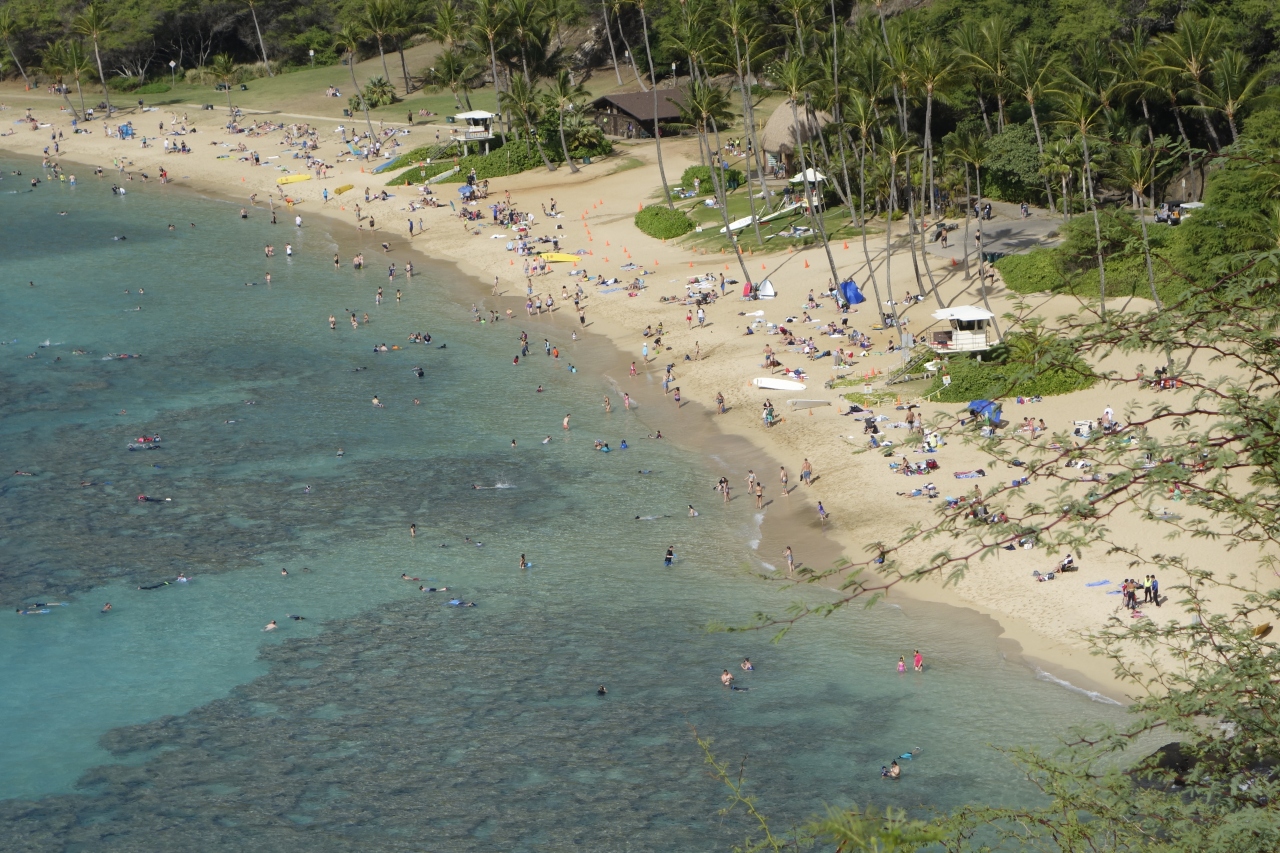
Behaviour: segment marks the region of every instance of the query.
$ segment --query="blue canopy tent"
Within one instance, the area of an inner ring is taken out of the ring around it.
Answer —
[[[458,192],[462,197],[467,198],[471,196],[474,192],[474,188],[469,185],[464,185],[458,188]]]
[[[847,304],[852,305],[860,304],[866,301],[866,297],[862,294],[855,281],[851,279],[841,283],[839,286],[839,293]]]
[[[1001,422],[1002,418],[1002,408],[1000,403],[986,400],[975,400],[968,403],[968,411],[976,418],[981,419],[994,426],[998,426]]]

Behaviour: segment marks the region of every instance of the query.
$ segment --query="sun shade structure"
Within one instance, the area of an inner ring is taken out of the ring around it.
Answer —
[[[794,116],[790,104],[784,102],[771,115],[760,135],[760,144],[764,152],[783,164],[788,172],[793,171],[796,147],[799,142],[807,142],[818,135],[821,129],[832,122],[831,116],[824,112],[818,112],[808,115],[803,107],[797,107]]]

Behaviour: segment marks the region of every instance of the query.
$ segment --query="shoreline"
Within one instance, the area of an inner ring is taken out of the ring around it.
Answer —
[[[936,609],[938,605],[967,610],[991,621],[992,629],[1002,648],[1017,659],[1036,678],[1037,669],[1046,671],[1084,691],[1095,691],[1109,697],[1125,696],[1124,688],[1112,677],[1109,666],[1081,649],[1038,630],[1030,622],[1005,609],[977,603],[953,587],[950,590],[931,580],[913,587],[900,587],[895,604],[920,611],[942,613]],[[723,454],[741,460],[748,452],[757,465],[762,455],[771,466],[781,464],[778,460],[791,458],[776,428],[767,437],[761,428],[755,425],[748,411],[748,418],[716,416],[700,402],[709,399],[704,383],[682,380],[692,389],[686,393],[687,404],[677,413],[674,406],[667,408],[658,405],[651,387],[640,388],[635,393],[642,406],[654,406],[654,425],[668,430],[674,442],[706,455]],[[483,254],[477,249],[476,237],[460,237],[454,240],[441,233],[457,220],[442,218],[449,210],[424,211],[424,216],[432,216],[426,235],[405,242],[405,235],[384,226],[377,234],[383,238],[394,233],[393,255],[410,250],[429,263],[451,263],[467,282],[478,304],[502,312],[509,307],[516,308],[513,300],[519,295],[511,278],[503,281],[504,293],[497,297],[486,294],[486,284],[495,274],[501,277],[505,242]],[[800,502],[774,497],[774,503],[786,500],[794,506],[780,507],[778,512],[765,511],[758,554],[782,550],[778,545],[792,540],[803,542],[801,562],[805,562],[804,554],[821,554],[819,565],[830,565],[841,553],[856,554],[861,551],[858,533],[861,531],[839,523],[841,513],[853,514],[853,509],[822,489],[822,500],[830,503],[835,510],[837,521],[828,535],[824,530],[816,541],[809,538],[816,524],[803,522],[797,512],[808,512],[806,519],[814,519],[814,510],[802,496]],[[627,337],[637,337],[634,317],[644,311],[646,316],[657,316],[662,307],[653,305],[652,291],[661,286],[666,291],[679,291],[672,285],[654,285],[639,298],[629,300],[625,298],[607,303],[603,294],[590,293],[584,303],[591,319],[585,329],[611,345],[617,356],[601,371],[593,364],[588,376],[598,376],[602,386],[621,388],[621,383],[610,375],[625,377],[630,348]],[[602,181],[618,173],[606,172],[619,158],[609,158],[571,178],[563,169],[551,175],[535,172],[494,180],[494,199],[510,187],[514,201],[526,200],[539,192],[554,192],[560,199],[570,199],[573,203],[588,195],[597,195],[602,203],[606,192],[591,188],[593,181]],[[586,245],[598,242],[591,236],[591,227],[616,236],[620,227],[631,232],[624,232],[624,245],[644,247],[635,251],[636,258],[653,253],[656,271],[661,269],[664,261],[668,269],[675,266],[681,278],[684,270],[693,270],[707,263],[686,251],[667,247],[634,231],[630,223],[632,213],[617,208],[625,208],[628,202],[606,205],[611,208],[607,214],[595,205],[593,214],[584,205],[582,222],[588,233]],[[227,185],[233,178],[218,179],[218,176],[197,174],[199,170],[190,169],[191,176],[181,176],[173,181],[179,189],[187,189],[235,204]],[[347,243],[347,236],[339,236],[344,221],[341,215],[344,211],[341,204],[336,210],[305,200],[298,212],[308,218],[321,215],[332,224],[336,240]],[[274,169],[248,168],[241,187],[251,192],[270,193],[275,189],[274,179],[279,174]],[[306,187],[319,193],[320,186],[369,179],[373,176],[336,168],[327,181],[306,182]],[[16,137],[0,138],[0,147],[24,156],[38,156],[44,134],[31,133],[34,152],[12,146],[14,140],[23,138],[21,130]],[[746,395],[759,392],[724,389],[733,409],[748,410],[755,398]],[[688,335],[676,329],[680,319],[675,313],[663,316],[664,321],[671,322],[668,341],[688,347]],[[723,308],[724,300],[733,305],[732,296],[709,307],[708,315],[714,318],[708,334],[714,335],[716,322],[725,322],[727,312]],[[709,340],[703,361],[720,360],[720,349],[729,350],[738,341],[712,342]],[[119,157],[119,149],[126,143],[97,137],[88,141],[105,143],[101,147],[109,150],[97,155],[105,159],[112,153]],[[94,156],[61,153],[58,160],[92,167]],[[764,257],[770,260],[781,260],[783,266],[804,253],[814,260],[814,267],[821,255],[818,251]],[[544,284],[554,292],[553,282],[562,283],[565,279],[554,276],[535,280],[535,287]],[[604,253],[587,257],[582,265],[595,267],[599,271]],[[824,470],[835,470],[834,463],[818,462],[818,483],[823,479]],[[793,483],[798,484],[799,466],[795,460],[788,463]],[[675,362],[683,375],[680,358],[684,355],[673,348],[670,360]],[[224,134],[210,133],[199,141],[201,143],[214,136],[214,142],[224,141]],[[576,221],[567,217],[564,222],[566,239]],[[651,153],[648,148],[628,150],[628,156]],[[736,482],[737,499],[749,499]],[[904,258],[896,257],[899,272],[905,272]],[[647,169],[629,171],[629,182]],[[365,232],[352,229],[352,235],[364,241]],[[542,322],[556,323],[561,310]],[[726,438],[739,446],[728,449],[722,446]],[[690,429],[689,414],[696,414],[696,426]],[[676,430],[656,423],[680,423]],[[651,417],[647,410],[638,416],[648,422]],[[195,161],[164,160],[165,165]],[[768,485],[774,485],[770,475],[762,475]],[[834,411],[824,412],[823,420],[829,420]],[[378,212],[379,220],[387,221],[385,213]],[[613,248],[609,236],[605,236],[606,246]],[[814,278],[825,278],[819,268]],[[164,158],[152,148],[156,159]],[[647,386],[653,383],[651,369]],[[822,396],[831,397],[831,392],[822,392]],[[691,371],[699,369],[698,363],[691,367]],[[147,169],[142,163],[136,169]],[[712,380],[726,381],[721,376]],[[668,154],[677,163],[683,162]],[[375,247],[379,240],[370,241]],[[733,275],[735,268],[725,274]],[[352,227],[349,219],[345,226]]]

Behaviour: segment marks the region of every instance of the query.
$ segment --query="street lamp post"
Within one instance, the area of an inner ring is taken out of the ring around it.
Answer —
[[[171,71],[171,87],[176,85],[176,61],[170,60],[169,64]]]
[[[677,87],[677,64],[674,62],[671,63],[672,81],[672,87],[673,89]]]

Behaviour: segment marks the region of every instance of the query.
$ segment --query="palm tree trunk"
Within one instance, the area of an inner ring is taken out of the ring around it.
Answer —
[[[969,281],[971,277],[969,254],[970,237],[969,226],[969,222],[970,218],[969,213],[971,209],[969,202],[971,198],[971,188],[969,174],[969,163],[964,163],[965,173],[965,222],[964,245],[964,280]]]
[[[604,28],[608,41],[610,49],[612,63],[618,85],[622,85],[623,82],[616,56],[616,51],[608,15],[608,4],[607,0],[601,0],[602,4],[602,10],[604,21]]]
[[[63,96],[68,108],[72,114],[74,119],[79,120],[81,116],[75,110],[73,105],[69,98],[67,88],[62,82],[57,83],[62,91]]]
[[[915,235],[917,228],[914,212],[914,193],[911,178],[911,155],[906,154],[905,185],[907,192],[908,240],[913,266],[913,270],[918,289],[922,296],[924,290],[916,248]]]
[[[639,8],[641,15],[650,81],[653,85],[654,136],[656,144],[656,153],[660,176],[663,186],[665,200],[670,210],[675,210],[666,176],[662,155],[661,142],[661,132],[658,120],[658,91],[655,77],[651,50],[647,28],[647,15],[642,3]]]
[[[932,273],[927,254],[925,229],[923,222],[920,231],[920,252],[926,274],[930,282],[932,291],[939,308],[945,307],[941,299],[936,281]],[[928,188],[926,178],[929,170],[926,155],[922,154],[921,188],[923,194]],[[924,206],[922,200],[922,207],[921,218],[924,219]]]
[[[986,132],[988,138],[992,137],[992,132],[987,108],[985,100],[979,89],[977,93],[977,98]]]
[[[24,80],[24,85],[29,88],[30,86],[30,80],[24,68],[15,53],[11,45],[6,40],[6,45],[15,64]]]
[[[615,18],[618,25],[620,35],[623,41],[627,54],[631,59],[632,70],[637,82],[640,86],[642,91],[647,92],[649,90],[638,71],[635,60],[635,54],[631,47],[623,29],[620,15]]]
[[[259,43],[263,61],[269,77],[274,77],[267,54],[264,42],[256,14],[256,8],[250,3],[251,15],[253,19],[255,30]]]
[[[739,88],[743,101],[743,115],[747,133],[748,142],[754,153],[754,146],[751,141],[752,137],[752,126],[750,107],[750,100],[743,73],[741,52],[736,35],[733,35],[735,46],[735,71],[738,78]],[[755,198],[751,175],[751,155],[744,160],[744,170],[746,174],[748,196],[751,212],[753,228],[758,246],[764,246],[756,209]],[[757,176],[761,189],[762,196],[767,196],[764,183],[764,175],[757,170]]]
[[[100,55],[98,42],[95,37],[94,44],[95,57],[104,94],[104,99],[107,106],[107,111],[109,117],[112,111],[109,95]]]
[[[368,128],[370,142],[374,137],[374,132],[372,126],[366,101],[360,88],[354,71],[355,57],[354,53],[350,53],[348,65],[357,97],[359,97]]]
[[[546,167],[551,172],[556,171],[556,167],[550,161],[541,143],[539,136],[534,129],[527,113],[521,113],[524,120],[526,131],[533,140],[538,152]]]
[[[980,286],[985,309],[993,315],[991,321],[997,337],[997,341],[1002,341],[1002,334],[989,305],[984,268],[984,258],[980,248],[979,255]],[[976,190],[980,201],[982,196],[981,191],[981,185],[980,166],[975,165]],[[981,220],[979,220],[978,230],[980,246],[982,231]]]
[[[1177,105],[1176,96],[1172,98],[1172,110],[1175,116],[1181,139],[1187,151],[1188,167],[1188,177],[1191,178],[1194,174],[1195,169],[1193,157],[1188,137]]]
[[[734,251],[746,283],[750,285],[752,280],[740,247],[731,230],[727,210],[727,198],[721,179],[723,175],[713,162],[711,173],[714,188],[716,192],[725,226],[727,236]],[[720,140],[717,123],[711,118],[711,126],[715,136],[717,151],[720,146]],[[710,147],[710,140],[707,140],[707,146]]]
[[[1100,319],[1105,320],[1105,312],[1106,284],[1100,224],[1092,176],[1090,157],[1087,140],[1087,133],[1082,125],[1082,141],[1086,187],[1091,208],[1095,230],[1096,252],[1100,282]]]
[[[409,72],[407,68],[407,63],[404,52],[402,43],[398,38],[397,43],[397,48],[402,65],[402,72],[404,77],[406,96],[412,91],[412,84]]]
[[[81,105],[81,115],[84,115],[86,111],[85,108],[83,90],[78,76],[76,77],[78,95]]]
[[[1209,114],[1201,98],[1197,95],[1196,99],[1197,103],[1201,108],[1201,114],[1202,120],[1209,134],[1213,141],[1215,149],[1220,151],[1222,147],[1218,133],[1214,127]]]
[[[922,161],[922,195],[925,191],[924,187],[928,186],[929,216],[936,215],[936,207],[935,194],[931,191],[933,183],[931,175],[933,167],[931,122],[932,116],[933,90],[930,86],[926,94],[926,106],[924,128],[924,155]],[[922,198],[922,219],[924,216],[924,207]]]
[[[826,235],[821,213],[817,210],[811,182],[807,180],[807,168],[804,150],[804,141],[803,136],[809,125],[809,120],[806,95],[806,122],[797,141],[796,149],[800,155],[801,163],[801,177],[806,178],[803,182],[809,207],[810,217],[818,234],[829,263],[833,288],[839,284],[839,277]],[[798,113],[794,98],[789,98],[793,119],[793,126],[799,129]]]
[[[1029,100],[1030,111],[1032,117],[1040,160],[1043,165],[1044,151],[1042,136],[1034,100]],[[1047,174],[1042,175],[1047,198],[1048,207],[1051,212],[1054,208],[1054,202],[1051,190],[1051,184]]]
[[[390,82],[390,76],[385,56],[382,39],[378,37],[377,42],[381,59],[384,69],[384,79]],[[455,99],[456,97],[456,91],[455,93]]]
[[[1138,205],[1144,253],[1149,285],[1157,309],[1164,308],[1157,292],[1149,240],[1147,225],[1143,208],[1144,195],[1140,190],[1136,190]]]
[[[574,164],[567,148],[567,144],[564,132],[563,115],[563,109],[557,107],[559,122],[559,135],[565,160],[570,169],[571,173],[576,173],[579,171],[578,167]]]
[[[885,270],[887,294],[890,303],[895,303],[891,306],[894,319],[894,329],[898,335],[899,345],[903,342],[897,304],[894,299],[891,275],[891,242],[892,220],[895,207],[896,195],[896,156],[891,163],[890,179],[887,196],[886,233]]]
[[[752,77],[749,52],[743,59],[745,74],[743,78],[743,90],[747,109],[744,115],[748,130],[748,138],[756,162],[763,198],[763,206],[766,214],[771,211],[768,189],[765,183],[765,162],[759,142],[759,138],[754,117],[754,105],[751,101],[750,90],[746,85],[746,81]]]
[[[495,91],[495,96],[497,113],[499,117],[499,132],[504,146],[506,143],[506,137],[505,132],[502,128],[502,118],[503,110],[501,98],[501,89],[499,83],[499,79],[498,70],[496,62],[496,52],[493,38],[489,37],[489,42],[491,65],[491,71],[493,75],[493,83]]]
[[[877,304],[877,312],[882,311],[882,302],[869,249],[866,227],[865,200],[865,173],[866,141],[864,136],[859,143],[859,216],[862,234],[862,244],[867,270],[867,274],[871,281]]]

